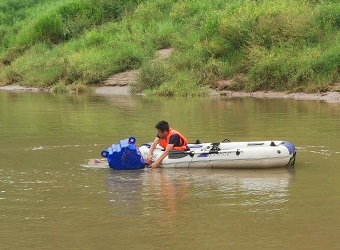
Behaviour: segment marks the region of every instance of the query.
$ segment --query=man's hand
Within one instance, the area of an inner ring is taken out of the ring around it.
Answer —
[[[151,168],[156,168],[158,164],[154,162],[147,167]]]
[[[152,159],[152,154],[148,154],[146,159],[149,163]]]

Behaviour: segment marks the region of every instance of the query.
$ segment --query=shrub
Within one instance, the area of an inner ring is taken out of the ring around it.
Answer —
[[[167,72],[166,65],[161,61],[157,60],[149,62],[143,65],[142,65],[138,78],[136,82],[132,84],[131,89],[132,93],[140,93],[148,89],[154,89],[158,87],[164,82],[165,82],[167,78],[167,75],[166,70]]]
[[[172,78],[165,82],[157,88],[147,93],[154,95],[168,97],[189,97],[202,96],[206,95],[206,91],[205,91],[197,84],[197,80],[194,75],[190,72],[186,71],[183,72],[183,71],[178,74],[174,75]]]
[[[319,10],[315,17],[316,20],[322,29],[327,29],[327,27],[331,27],[335,29],[340,29],[340,4],[339,2],[335,2],[331,4],[321,4],[319,8]]]
[[[12,63],[7,77],[20,76],[20,78],[17,77],[13,79],[14,81],[23,85],[45,87],[50,86],[54,84],[60,80],[65,74],[67,65],[64,60],[57,51],[52,51],[46,43],[40,43],[25,52],[24,55],[19,58]]]
[[[281,51],[269,51],[267,54],[266,51],[261,53],[258,57],[256,64],[253,64],[249,69],[248,76],[251,83],[250,85],[246,87],[248,91],[267,90],[273,89],[281,91],[287,88],[290,80],[291,76],[296,74],[296,72],[298,65],[295,60],[290,58],[290,53],[286,54]]]
[[[59,14],[52,13],[43,16],[35,22],[31,31],[32,41],[33,42],[40,41],[44,41],[49,42],[55,44],[59,43],[67,37],[67,30],[63,23],[62,18]]]

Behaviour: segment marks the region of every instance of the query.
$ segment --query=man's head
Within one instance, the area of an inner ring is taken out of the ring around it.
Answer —
[[[158,122],[155,126],[155,127],[157,130],[158,135],[162,138],[167,136],[167,135],[169,131],[169,126],[168,122],[167,122],[163,120],[163,121]]]

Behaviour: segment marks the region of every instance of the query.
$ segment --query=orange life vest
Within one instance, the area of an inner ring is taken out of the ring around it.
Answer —
[[[175,146],[171,149],[174,150],[186,150],[188,144],[186,139],[178,132],[170,128],[169,127],[169,132],[166,138],[159,138],[159,145],[165,149],[169,142],[171,135],[175,134],[179,136],[180,140],[180,145],[182,146]]]

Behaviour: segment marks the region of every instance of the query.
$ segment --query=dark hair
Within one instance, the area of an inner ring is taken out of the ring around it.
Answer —
[[[163,132],[165,131],[169,131],[169,126],[168,122],[167,122],[163,120],[163,121],[158,122],[155,126],[156,129],[158,129]]]

